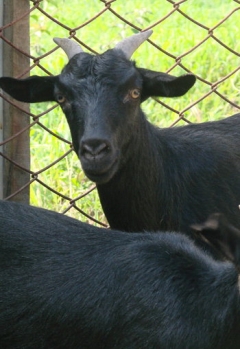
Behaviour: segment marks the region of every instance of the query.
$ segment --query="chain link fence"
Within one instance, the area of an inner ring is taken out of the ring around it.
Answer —
[[[139,48],[134,56],[139,66],[170,73],[176,75],[187,73],[195,74],[198,81],[195,87],[183,99],[163,100],[155,99],[144,103],[143,107],[154,123],[164,127],[224,118],[238,112],[240,108],[240,88],[239,69],[240,45],[239,41],[240,1],[199,1],[197,6],[192,0],[172,1],[136,0],[127,3],[120,0],[90,0],[87,4],[75,0],[54,2],[43,0],[13,0],[14,5],[7,22],[0,24],[0,40],[3,47],[3,60],[12,60],[13,69],[2,69],[5,76],[7,71],[12,76],[20,78],[33,74],[44,75],[58,74],[66,62],[65,56],[52,41],[53,36],[67,37],[80,43],[85,50],[92,53],[99,53],[111,47],[122,38],[142,30],[153,29],[154,32],[150,39]],[[0,123],[2,134],[0,141],[0,168],[2,179],[2,196],[7,200],[27,201],[30,193],[30,203],[72,215],[86,221],[102,225],[107,224],[98,202],[95,186],[86,179],[80,168],[79,162],[72,148],[67,123],[57,105],[53,104],[35,105],[28,109],[28,105],[14,101],[7,94],[0,93],[4,106]],[[29,134],[30,138],[31,167],[29,161]],[[7,35],[10,29],[15,30],[16,35]],[[26,29],[30,17],[30,33]],[[29,37],[32,42],[29,51]],[[4,132],[4,128],[8,128],[8,132]]]

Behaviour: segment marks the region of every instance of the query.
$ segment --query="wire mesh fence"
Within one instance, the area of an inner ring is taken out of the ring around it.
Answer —
[[[21,78],[33,74],[44,75],[59,74],[66,61],[65,56],[52,41],[53,36],[67,37],[77,41],[85,50],[95,54],[102,52],[111,47],[122,38],[142,30],[153,29],[153,36],[134,53],[134,58],[140,66],[177,75],[185,73],[192,73],[196,75],[198,82],[192,91],[182,98],[170,100],[166,99],[152,99],[143,104],[144,111],[151,116],[151,121],[161,127],[172,127],[192,122],[199,122],[224,118],[239,111],[240,86],[239,71],[240,44],[238,38],[240,18],[240,1],[199,1],[197,5],[190,0],[174,1],[142,1],[136,0],[127,3],[120,0],[92,0],[86,3],[74,0],[68,1],[31,0],[29,9],[17,16],[15,11],[11,20],[0,28],[0,38],[9,49],[30,59],[30,65],[17,72],[14,77]],[[12,184],[10,192],[5,199],[16,199],[27,187],[30,191],[30,202],[36,205],[57,210],[96,224],[107,224],[98,201],[95,185],[86,179],[80,168],[79,161],[73,151],[67,123],[58,106],[52,103],[31,106],[30,112],[26,104],[18,103],[1,92],[0,97],[19,111],[30,121],[19,128],[0,143],[2,147],[14,142],[14,147],[19,146],[23,134],[30,133],[31,165],[21,163],[2,149],[0,155],[5,162],[26,173],[25,182],[17,185]],[[5,33],[9,28],[20,24],[30,17],[30,31],[31,49],[30,53],[20,45],[9,39]],[[18,1],[18,7],[22,5],[22,1]]]

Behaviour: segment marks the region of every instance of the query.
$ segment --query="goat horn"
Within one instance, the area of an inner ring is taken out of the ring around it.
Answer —
[[[80,45],[73,40],[72,40],[65,38],[53,38],[54,42],[60,46],[65,52],[70,60],[73,56],[79,53],[83,52],[83,51]]]
[[[148,39],[148,38],[153,32],[152,30],[148,30],[133,35],[123,40],[117,44],[116,43],[115,49],[119,49],[123,51],[127,59],[130,59],[132,55],[135,51],[144,41]]]

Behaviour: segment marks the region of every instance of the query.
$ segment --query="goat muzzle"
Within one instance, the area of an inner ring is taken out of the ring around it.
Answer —
[[[86,140],[82,140],[80,146],[79,157],[83,170],[88,178],[94,182],[99,183],[104,183],[110,180],[117,170],[118,168],[118,157],[116,152],[108,141],[99,139],[90,139]]]

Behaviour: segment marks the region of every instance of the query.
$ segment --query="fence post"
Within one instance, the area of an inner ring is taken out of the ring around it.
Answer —
[[[3,105],[1,97],[0,100],[0,144],[3,140]],[[0,199],[4,198],[3,197],[3,159],[0,155]],[[3,57],[2,44],[2,40],[0,40],[0,76],[2,76],[3,72]],[[0,0],[0,27],[4,26],[3,25],[3,0]],[[3,150],[1,146],[0,147],[0,152],[4,151]]]
[[[18,77],[29,69],[29,57],[28,57],[16,49],[19,48],[28,54],[30,46],[29,43],[29,15],[25,16],[20,20],[15,22],[15,20],[21,17],[28,12],[30,5],[29,0],[3,0],[3,25],[14,22],[12,25],[3,30],[3,36],[12,43],[14,47],[12,47],[3,41],[2,53],[2,72],[4,76]],[[20,191],[20,189],[29,182],[29,173],[19,168],[12,163],[4,159],[2,166],[3,171],[2,178],[3,183],[2,194],[3,198],[11,196],[12,200],[22,202],[29,203],[29,186]],[[11,105],[3,100],[3,139],[7,139],[8,137],[12,136],[21,130],[29,124],[29,116],[17,108],[18,105],[28,111],[28,105],[14,102],[16,107]],[[29,130],[15,137],[3,146],[3,154],[26,169],[30,169],[30,159]],[[13,195],[16,191],[17,195]]]

